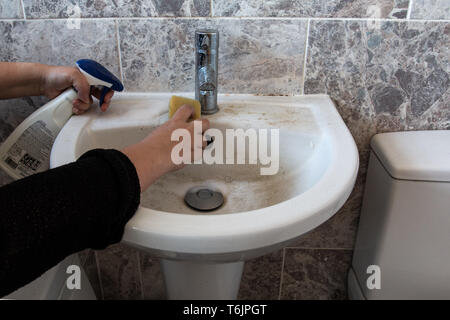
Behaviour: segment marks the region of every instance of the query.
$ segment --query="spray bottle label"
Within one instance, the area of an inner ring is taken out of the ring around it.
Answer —
[[[48,160],[50,156],[51,148],[56,137],[57,132],[48,127],[44,121],[39,120],[29,127],[11,147],[2,159],[15,173],[23,177],[40,172],[48,170],[49,166]]]

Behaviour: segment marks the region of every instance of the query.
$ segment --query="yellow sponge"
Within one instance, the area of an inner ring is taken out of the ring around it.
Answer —
[[[182,97],[178,96],[172,96],[169,103],[169,118],[171,118],[179,108],[185,104],[191,105],[194,109],[194,113],[191,117],[190,119],[195,120],[200,119],[201,115],[201,106],[199,101],[197,100]]]

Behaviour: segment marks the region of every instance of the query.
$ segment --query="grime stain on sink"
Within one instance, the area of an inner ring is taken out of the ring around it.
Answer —
[[[260,169],[267,166],[244,164],[237,165],[223,164],[195,164],[189,165],[178,171],[170,173],[160,178],[146,191],[141,195],[141,206],[166,212],[189,214],[224,214],[248,211],[267,207],[282,202],[300,194],[312,185],[313,178],[303,169],[311,161],[315,161],[316,151],[312,146],[320,139],[320,132],[317,127],[311,112],[308,108],[282,106],[266,106],[247,104],[243,104],[221,104],[219,113],[208,116],[212,128],[216,128],[224,132],[228,129],[241,128],[245,130],[250,128],[261,129],[280,129],[279,166],[278,174],[272,175],[260,175]],[[196,211],[186,205],[184,199],[187,191],[196,186],[201,186],[222,192],[224,199],[224,204],[218,209],[207,212]],[[248,152],[248,141],[246,147]]]
[[[304,169],[315,161],[319,163],[320,159],[316,159],[319,152],[315,146],[320,145],[321,132],[309,107],[283,105],[237,102],[219,104],[220,112],[205,117],[209,119],[212,128],[220,129],[226,142],[226,129],[279,129],[279,169],[276,175],[260,175],[260,169],[268,165],[193,164],[175,172],[170,173],[160,178],[141,195],[141,206],[148,208],[172,213],[195,214],[225,214],[243,212],[268,207],[287,200],[307,190],[318,179],[309,173],[318,171]],[[118,129],[110,129],[96,130],[95,144],[104,147],[121,148],[142,139],[167,118],[167,106],[160,105],[160,109],[166,111],[152,110],[152,116],[146,120],[136,114],[136,121],[139,125]],[[184,196],[189,189],[196,186],[203,186],[222,192],[225,203],[218,209],[208,212],[199,212],[188,207],[184,201]],[[248,161],[248,141],[246,141],[246,161]],[[149,103],[141,103],[143,107]]]
[[[221,104],[219,107],[219,112],[209,117],[210,121],[216,120],[220,121],[224,116],[229,119],[239,123],[243,123],[251,121],[252,127],[265,128],[302,129],[305,129],[304,124],[315,125],[314,117],[309,108],[304,108],[284,106],[285,107],[275,106],[248,105],[228,104]],[[299,122],[304,125],[301,127],[299,126]],[[274,110],[278,110],[275,114]]]

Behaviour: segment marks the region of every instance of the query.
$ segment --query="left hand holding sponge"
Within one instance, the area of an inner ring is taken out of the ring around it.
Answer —
[[[140,181],[141,191],[143,191],[159,177],[171,171],[182,168],[184,164],[177,165],[172,160],[171,156],[174,146],[178,144],[178,141],[172,141],[171,137],[174,130],[181,129],[185,129],[189,131],[191,138],[191,154],[192,158],[197,152],[194,152],[195,144],[193,140],[194,136],[194,121],[189,121],[196,116],[195,112],[201,109],[191,107],[191,105],[184,103],[175,110],[172,117],[165,123],[151,132],[148,136],[136,144],[128,146],[122,150],[134,164]],[[202,135],[210,127],[209,120],[197,118],[201,121],[202,129]],[[202,148],[206,148],[206,140],[203,138]]]

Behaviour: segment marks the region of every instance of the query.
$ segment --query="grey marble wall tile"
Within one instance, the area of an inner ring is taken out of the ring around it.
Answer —
[[[222,19],[212,20],[172,19],[168,20],[123,20],[119,22],[120,43],[125,85],[130,91],[194,91],[194,34],[196,29],[208,27],[218,29],[220,33],[219,64],[219,92],[226,92],[278,94],[301,94],[304,48],[306,35],[306,22],[295,20],[253,20],[249,19],[235,20]]]
[[[450,90],[447,90],[433,105],[422,114],[418,116],[414,117],[408,117],[407,125],[409,130],[450,130]]]
[[[300,238],[295,245],[310,247],[327,247],[331,248],[352,247],[362,195],[365,173],[368,161],[370,139],[376,132],[428,129],[444,129],[450,127],[449,96],[449,26],[443,23],[400,22],[327,21],[311,21],[305,87],[305,93],[328,93],[334,100],[340,113],[353,135],[360,151],[360,171],[357,185],[348,202],[332,219],[316,229]]]
[[[21,5],[21,1],[19,0],[0,0],[0,19],[23,19],[23,11]]]
[[[76,15],[83,17],[143,17],[166,16],[186,16],[191,17],[206,16],[210,16],[210,0],[111,0],[81,0],[83,1],[67,0],[60,1],[48,0],[39,1],[31,0],[23,0],[27,18],[58,18],[73,17]]]
[[[413,19],[450,19],[450,1],[446,0],[414,0],[412,3],[412,9],[410,17]]]
[[[365,174],[359,174],[355,187],[345,204],[335,215],[321,225],[300,237],[290,244],[289,247],[310,248],[340,248],[351,249],[354,247],[359,219],[360,212],[363,196]]]
[[[166,299],[166,293],[164,280],[162,272],[159,261],[159,259],[152,256],[144,252],[140,252],[140,268],[142,277],[143,295],[143,299],[159,300]]]
[[[449,86],[449,25],[445,23],[337,21],[312,21],[311,26],[305,86],[305,93],[327,92],[337,103],[338,109],[352,132],[361,150],[365,150],[371,135],[381,131],[395,131],[406,129],[410,119],[420,117],[440,100],[444,99]]]
[[[281,292],[281,299],[312,300],[338,300],[347,299],[347,287],[346,282],[347,276],[347,272],[351,264],[352,250],[328,250],[320,249],[316,250],[306,249],[286,249]]]
[[[311,21],[305,87],[305,93],[328,93],[336,103],[338,110],[355,138],[360,154],[360,168],[359,179],[363,181],[368,161],[370,139],[375,133],[390,131],[448,128],[450,123],[448,107],[449,103],[449,25],[445,23],[366,21]],[[324,247],[348,247],[350,238],[354,233],[362,192],[361,188],[355,190],[350,201],[334,218],[304,237],[302,245],[310,245]],[[338,234],[332,239],[327,238],[330,231]]]
[[[226,0],[213,0],[213,16],[267,16],[272,17],[276,16],[283,17],[316,17],[373,18],[406,18],[409,0],[315,0],[311,1],[293,0],[250,0],[246,1],[234,0],[230,1]]]
[[[238,296],[238,299],[249,300],[273,300],[278,299],[283,256],[283,250],[280,250],[261,257],[247,261],[245,264]]]
[[[218,27],[221,34],[219,69],[219,91],[224,92],[267,94],[302,94],[301,86],[303,73],[303,66],[306,36],[306,21],[292,20],[244,20],[222,20]]]
[[[114,21],[96,20],[82,21],[80,25],[80,29],[69,29],[65,21],[59,20],[42,20],[40,21],[18,21],[12,22],[0,21],[0,42],[2,45],[0,48],[0,59],[3,61],[15,61],[38,62],[47,64],[64,65],[75,65],[76,60],[83,58],[88,58],[96,60],[104,65],[117,75],[119,75],[119,65],[118,52]]]
[[[111,246],[106,249],[101,251],[97,251],[97,254],[104,299],[108,300],[113,299],[142,299],[142,292],[138,262],[138,251],[132,248],[121,244],[117,244]]]

